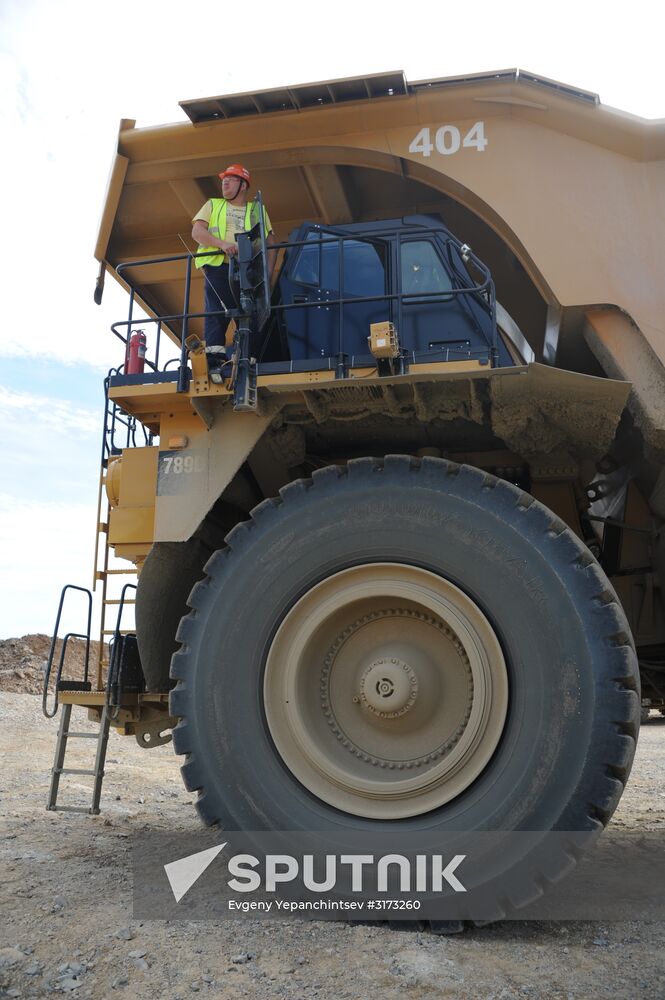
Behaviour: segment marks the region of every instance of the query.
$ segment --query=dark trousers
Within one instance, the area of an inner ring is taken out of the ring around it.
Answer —
[[[204,265],[203,270],[204,274],[204,312],[222,311],[220,315],[214,316],[206,316],[204,323],[204,337],[207,347],[219,346],[223,347],[225,343],[225,335],[230,319],[222,313],[225,306],[229,309],[234,308],[235,304],[229,284],[229,268],[227,263],[217,266]]]

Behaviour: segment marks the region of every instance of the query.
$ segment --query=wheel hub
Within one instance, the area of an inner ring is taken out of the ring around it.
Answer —
[[[268,654],[264,686],[266,716],[272,737],[287,766],[310,791],[336,807],[362,816],[391,818],[415,815],[437,807],[467,788],[488,762],[502,731],[507,702],[506,668],[496,636],[479,608],[454,585],[420,568],[397,564],[372,564],[343,571],[314,587],[286,614]]]
[[[382,657],[370,665],[363,673],[360,684],[360,700],[364,708],[385,719],[401,717],[412,708],[418,693],[418,681],[415,671],[405,662],[397,657]]]

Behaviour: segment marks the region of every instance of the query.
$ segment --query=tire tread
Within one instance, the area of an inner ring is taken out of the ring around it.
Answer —
[[[578,569],[588,604],[596,618],[603,621],[601,640],[607,647],[607,677],[612,679],[614,694],[607,707],[608,725],[604,762],[596,768],[592,790],[587,792],[585,812],[589,830],[608,823],[628,778],[636,744],[639,710],[634,647],[622,608],[590,551],[558,517],[527,493],[476,468],[437,458],[390,454],[382,458],[363,457],[349,461],[345,466],[331,465],[314,471],[310,479],[297,479],[281,489],[278,497],[264,500],[250,512],[250,519],[235,526],[226,539],[227,547],[213,554],[205,568],[206,578],[194,587],[189,600],[192,610],[182,619],[176,636],[183,646],[173,656],[170,675],[178,681],[170,696],[170,712],[180,720],[172,733],[175,752],[187,755],[182,770],[186,788],[198,792],[197,809],[206,825],[221,821],[212,799],[204,787],[204,772],[194,750],[195,741],[187,720],[190,695],[191,661],[216,589],[214,583],[224,571],[228,559],[242,550],[259,533],[266,531],[292,506],[307,501],[309,497],[358,486],[377,477],[419,477],[423,487],[431,490],[433,483],[451,493],[477,494],[479,505],[484,494],[491,489],[494,501],[513,528]],[[538,894],[576,860],[564,851],[547,872],[539,872],[516,898],[503,900],[496,919],[526,903],[531,894]],[[455,930],[444,930],[445,922],[429,922],[434,933],[456,933],[463,922],[454,920]]]

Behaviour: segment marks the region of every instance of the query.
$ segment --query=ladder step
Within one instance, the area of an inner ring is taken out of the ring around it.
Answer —
[[[103,603],[106,605],[119,605],[122,601],[119,599],[108,599]],[[135,599],[126,599],[122,602],[124,606],[137,604]]]
[[[97,527],[99,532],[102,533],[106,533],[108,530],[108,524],[105,522],[103,522],[99,521]]]
[[[129,629],[121,629],[117,630],[121,636],[122,635],[135,634],[135,630]],[[101,635],[115,635],[116,633],[116,629],[112,629],[108,630],[103,630]]]
[[[67,738],[71,737],[97,739],[99,738],[98,733],[90,732],[80,732],[68,731],[63,734]]]
[[[77,813],[95,814],[93,810],[89,807],[67,806],[53,805],[47,807],[49,811],[59,811]]]
[[[95,770],[85,769],[57,768],[54,768],[55,773],[64,774],[89,775],[96,776],[97,772]]]

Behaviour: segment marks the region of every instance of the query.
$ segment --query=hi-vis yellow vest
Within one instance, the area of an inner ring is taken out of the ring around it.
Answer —
[[[222,241],[226,238],[227,214],[227,200],[213,198],[211,215],[208,225],[208,231]],[[225,262],[226,255],[221,251],[209,256],[195,258],[195,265],[198,269],[205,265],[212,266],[218,266]],[[253,201],[248,201],[245,208],[244,230],[249,231],[258,219],[257,204]],[[219,248],[199,246],[198,254],[210,251],[219,251]],[[264,206],[264,222],[267,232],[269,227],[266,211]]]

